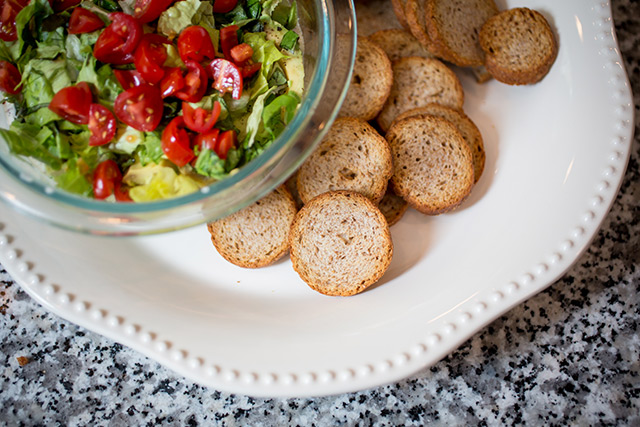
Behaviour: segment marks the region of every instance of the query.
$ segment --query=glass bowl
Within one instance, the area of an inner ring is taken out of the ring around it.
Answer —
[[[185,196],[160,201],[141,203],[113,203],[95,200],[72,194],[55,187],[39,165],[10,153],[7,143],[0,139],[0,198],[22,213],[60,227],[86,233],[113,235],[132,235],[165,232],[193,226],[224,217],[260,199],[286,180],[299,166],[319,143],[335,118],[344,99],[352,73],[356,44],[356,30],[354,5],[352,0],[298,0],[297,4],[304,49],[305,83],[306,92],[294,118],[279,137],[259,156],[230,176]],[[0,111],[0,126],[7,128],[10,121],[8,111]]]

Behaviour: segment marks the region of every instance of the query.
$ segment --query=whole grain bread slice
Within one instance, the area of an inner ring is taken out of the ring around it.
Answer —
[[[368,36],[370,40],[382,48],[392,62],[403,57],[412,56],[417,56],[429,58],[434,56],[410,33],[401,29],[384,29],[376,32]]]
[[[425,8],[426,4],[426,0],[406,0],[404,11],[409,30],[414,36],[428,51],[437,56],[441,56],[437,46],[432,41],[428,33],[425,20],[426,14]]]
[[[393,81],[391,63],[383,49],[365,37],[358,37],[356,56],[350,85],[346,97],[339,113],[340,117],[354,117],[366,120],[373,120],[382,108],[390,92]]]
[[[379,209],[385,217],[389,226],[396,224],[401,219],[408,207],[408,203],[401,197],[395,194],[390,184],[383,198],[378,205]]]
[[[464,101],[464,93],[460,82],[455,73],[442,62],[433,58],[411,57],[405,57],[393,62],[393,85],[387,101],[377,118],[377,122],[382,130],[386,132],[396,116],[408,110],[434,103],[438,103],[461,111]]]
[[[208,227],[213,245],[223,258],[238,266],[248,268],[264,267],[274,262],[287,253],[289,246],[289,232],[297,211],[294,199],[285,187],[281,186],[260,200],[225,218],[209,223]]]
[[[417,117],[426,115],[430,115],[446,119],[453,123],[469,146],[473,154],[474,172],[474,182],[478,181],[484,169],[486,158],[483,139],[481,134],[478,128],[475,124],[464,112],[437,104],[430,104],[426,106],[410,110],[399,115],[393,123],[409,117]]]
[[[406,16],[405,11],[406,0],[391,0],[392,5],[394,13],[399,23],[405,30],[409,30],[409,27]]]
[[[494,16],[485,23],[480,32],[479,37],[480,45],[486,55],[486,67],[490,74],[503,83],[514,85],[532,84],[541,80],[549,71],[557,56],[558,50],[558,45],[551,27],[543,15],[536,11],[526,8],[514,8],[500,13]]]
[[[370,200],[356,192],[338,191],[322,194],[308,202],[298,213],[291,228],[290,241],[290,256],[293,268],[311,288],[325,295],[338,296],[350,296],[361,292],[379,280],[388,268],[393,254],[393,246],[388,226],[384,216]]]
[[[484,54],[478,42],[478,35],[483,24],[491,17],[500,11],[493,0],[425,0],[425,19],[427,32],[440,57],[459,66],[479,66],[484,64]]]
[[[320,144],[307,160],[302,164],[297,173],[297,187],[300,198],[306,204],[313,198],[322,193],[335,190],[346,190],[357,191],[376,203],[384,196],[388,181],[391,176],[393,169],[390,150],[386,140],[365,121],[354,118],[339,118],[334,123],[329,131]]]
[[[394,164],[394,173],[391,182],[394,191],[405,199],[412,207],[425,214],[434,215],[449,211],[455,208],[468,196],[474,183],[472,155],[471,150],[454,125],[446,119],[433,116],[424,116],[420,117],[412,117],[396,122],[386,135],[391,147]]]

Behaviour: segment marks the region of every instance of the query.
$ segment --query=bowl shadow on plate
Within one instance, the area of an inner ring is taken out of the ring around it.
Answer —
[[[437,226],[437,222],[434,217],[425,216],[410,208],[403,218],[395,225],[391,227],[391,231],[394,251],[391,263],[388,269],[379,281],[372,285],[363,292],[366,292],[375,289],[392,281],[404,274],[422,260],[427,255],[432,244],[432,229]]]

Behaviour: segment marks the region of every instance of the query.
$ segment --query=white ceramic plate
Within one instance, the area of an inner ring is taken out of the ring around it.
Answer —
[[[532,87],[510,87],[494,81],[482,86],[465,79],[466,111],[483,132],[488,158],[485,173],[463,208],[451,214],[430,218],[411,211],[392,230],[395,252],[392,265],[379,284],[357,297],[329,298],[310,290],[293,271],[288,259],[261,270],[243,270],[227,263],[213,250],[205,226],[159,236],[132,238],[104,238],[75,234],[22,218],[4,206],[0,207],[0,262],[24,289],[52,312],[131,347],[195,381],[222,390],[258,396],[308,396],[353,391],[399,380],[442,358],[486,324],[556,280],[585,249],[609,209],[621,181],[630,150],[633,114],[629,85],[617,47],[608,3],[599,1],[567,0],[561,2],[523,1],[517,4],[540,9],[556,28],[560,46],[559,56],[548,77]]]

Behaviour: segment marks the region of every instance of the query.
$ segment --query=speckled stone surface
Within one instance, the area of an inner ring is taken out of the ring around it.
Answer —
[[[427,423],[462,425],[522,424],[533,425],[640,425],[640,70],[640,3],[636,0],[613,0],[613,10],[618,36],[635,95],[636,135],[627,172],[615,204],[589,249],[563,278],[544,291],[492,323],[435,366],[399,383],[352,394],[312,399],[257,399],[223,393],[192,383],[130,349],[67,322],[47,312],[22,291],[0,265],[0,425],[259,425],[423,425]],[[21,367],[19,357],[28,357],[28,363]]]

